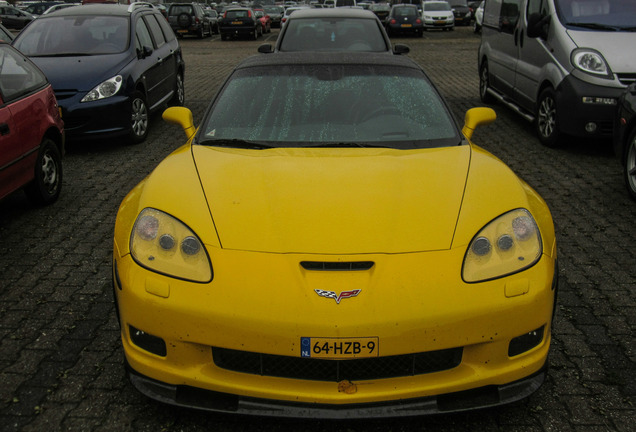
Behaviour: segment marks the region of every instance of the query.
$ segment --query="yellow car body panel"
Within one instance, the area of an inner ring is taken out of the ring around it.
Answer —
[[[202,184],[224,248],[279,253],[315,253],[336,254],[359,253],[395,253],[449,249],[460,208],[470,156],[470,146],[407,151],[390,149],[307,149],[281,148],[256,152],[247,150],[194,146],[193,153],[198,166]],[[448,175],[452,171],[465,174]]]

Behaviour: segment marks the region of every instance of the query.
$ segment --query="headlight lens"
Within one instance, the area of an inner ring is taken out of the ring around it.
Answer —
[[[597,51],[589,49],[577,49],[572,52],[572,62],[575,67],[587,73],[604,78],[611,78],[612,74],[603,56]]]
[[[134,226],[130,241],[130,249],[133,257],[138,264],[152,271],[178,278],[198,282],[209,282],[212,278],[212,267],[204,247],[196,235],[184,224],[175,218],[156,209],[146,208],[138,216]]]
[[[481,229],[471,242],[465,255],[462,272],[462,278],[467,282],[478,282],[498,278],[522,271],[534,265],[540,259],[542,248],[540,233],[535,221],[531,214],[526,209],[516,209],[497,218]]]
[[[82,98],[81,102],[86,102],[93,101],[110,97],[114,95],[118,92],[121,87],[123,79],[121,75],[118,75],[103,82],[88,92],[84,98]]]

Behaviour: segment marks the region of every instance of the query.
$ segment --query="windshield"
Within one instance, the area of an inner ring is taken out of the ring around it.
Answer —
[[[375,19],[322,18],[292,19],[288,23],[280,47],[279,51],[304,51],[309,50],[338,51],[343,50],[377,52],[387,51],[389,48],[386,43],[381,29]]]
[[[446,2],[425,2],[424,5],[424,10],[429,11],[450,11],[451,9],[450,5]]]
[[[636,31],[636,1],[631,0],[556,0],[557,10],[559,18],[564,25],[582,29],[608,31],[609,30],[619,31],[623,30],[632,31]]]
[[[211,145],[247,146],[251,148],[323,146],[344,146],[359,147],[374,146],[407,149],[456,145],[461,142],[456,126],[440,97],[420,70],[378,66],[297,65],[296,66],[256,67],[236,71],[222,90],[199,130],[198,143]]]
[[[13,45],[24,54],[31,57],[36,56],[83,55],[110,54],[124,52],[128,48],[129,32],[128,19],[124,17],[104,16],[65,16],[62,17],[38,18],[22,31]]]

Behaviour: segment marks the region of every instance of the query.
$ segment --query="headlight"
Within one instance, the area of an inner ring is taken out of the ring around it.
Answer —
[[[462,277],[465,282],[476,282],[494,279],[522,271],[534,265],[541,257],[542,245],[539,230],[531,214],[526,209],[517,209],[500,216],[481,229],[471,242],[465,255],[462,272]]]
[[[138,216],[134,225],[130,241],[130,248],[133,258],[139,265],[155,272],[182,279],[198,282],[209,282],[212,278],[212,268],[206,251],[198,237],[184,224],[175,218],[156,209],[146,208]]]
[[[603,57],[599,52],[589,49],[576,49],[572,52],[571,61],[574,66],[584,72],[603,78],[611,78],[612,74],[607,63]]]
[[[88,92],[84,98],[82,98],[81,102],[93,101],[110,97],[114,95],[118,92],[121,87],[122,83],[122,75],[118,75],[103,82]]]

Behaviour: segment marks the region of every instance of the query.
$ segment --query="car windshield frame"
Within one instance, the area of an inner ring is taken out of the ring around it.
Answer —
[[[230,76],[208,109],[194,140],[194,145],[201,145],[255,149],[277,148],[328,147],[350,147],[354,148],[377,147],[404,150],[457,146],[464,142],[454,117],[439,92],[421,70],[393,65],[285,64],[239,68]],[[258,100],[258,104],[252,103],[250,98]]]
[[[25,55],[31,57],[70,56],[86,56],[112,54],[119,54],[127,51],[130,43],[130,20],[129,16],[103,15],[72,15],[50,16],[36,19],[14,40],[13,45]]]

